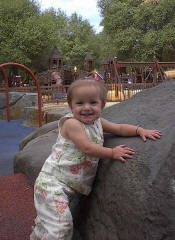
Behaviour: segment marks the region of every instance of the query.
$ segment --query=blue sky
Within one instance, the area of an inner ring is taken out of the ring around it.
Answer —
[[[62,10],[69,16],[73,13],[75,12],[83,17],[83,19],[87,19],[91,25],[97,33],[101,31],[102,29],[103,28],[99,26],[101,19],[99,11],[96,5],[97,5],[97,0],[38,0],[38,1],[40,4],[42,10],[44,10],[48,8],[53,7],[56,9],[60,8]]]

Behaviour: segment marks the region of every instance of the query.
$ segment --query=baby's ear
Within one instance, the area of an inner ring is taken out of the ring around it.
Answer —
[[[72,110],[72,104],[70,103],[68,103],[68,107]]]
[[[106,102],[102,102],[102,111],[104,109]]]

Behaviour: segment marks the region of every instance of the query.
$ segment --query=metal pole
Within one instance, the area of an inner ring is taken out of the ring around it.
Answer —
[[[9,102],[8,87],[8,79],[6,73],[3,68],[3,66],[2,68],[0,64],[0,69],[1,69],[4,76],[6,89],[6,109],[7,121],[10,122],[10,117]]]

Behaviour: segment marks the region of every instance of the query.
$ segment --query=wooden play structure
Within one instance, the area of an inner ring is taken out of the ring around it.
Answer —
[[[54,47],[49,58],[48,63],[48,68],[49,70],[53,69],[59,71],[62,69],[63,65],[63,59],[57,48],[58,47]]]
[[[104,73],[104,81],[108,89],[108,100],[115,101],[122,101],[127,99],[146,88],[149,88],[155,86],[161,82],[170,79],[170,76],[173,76],[174,71],[168,71],[166,69],[175,68],[175,62],[159,62],[155,57],[153,62],[121,62],[109,55],[102,63],[102,70]]]
[[[85,77],[89,72],[93,71],[94,67],[94,62],[92,57],[90,53],[87,53],[84,60],[84,67],[81,71],[79,66],[73,66],[68,63],[64,63],[61,55],[56,47],[54,47],[49,58],[48,63],[47,70],[43,72],[35,74],[41,86],[52,86],[60,84],[65,85],[69,85],[74,81],[80,78],[81,77]]]
[[[102,62],[102,71],[104,72],[104,76],[105,82],[110,83],[114,82],[115,83],[152,83],[152,82],[156,83],[165,81],[168,77],[167,73],[167,69],[174,68],[175,68],[175,62],[159,62],[155,57],[153,62],[123,62],[119,61],[115,58],[108,56],[108,58]]]
[[[123,62],[114,57],[110,54],[101,64],[101,69],[97,72],[102,78],[97,79],[104,83],[108,91],[107,100],[118,102],[128,99],[145,88],[150,88],[160,83],[169,79],[175,78],[175,71],[171,71],[175,68],[175,62],[159,62],[155,57],[152,62]],[[80,78],[91,76],[89,75],[96,76],[91,73],[95,72],[93,59],[90,53],[87,53],[84,60],[84,66],[83,70],[80,70],[79,66],[72,66],[69,64],[64,64],[63,59],[57,48],[55,46],[49,58],[48,63],[47,70],[43,72],[34,74],[34,76],[38,81],[41,91],[41,95],[43,103],[51,102],[56,103],[66,101],[66,93],[69,86],[72,82]],[[12,81],[8,81],[10,91],[21,91],[36,92],[37,89],[29,73],[27,81],[23,75],[13,75]],[[5,88],[5,84],[2,73],[1,71],[0,80],[0,91]]]
[[[41,87],[46,87],[51,88],[58,87],[58,85],[69,85],[74,81],[80,78],[82,78],[86,76],[91,72],[94,70],[94,62],[92,57],[90,53],[87,53],[87,54],[84,59],[84,66],[82,70],[81,68],[81,71],[79,66],[73,66],[68,63],[65,64],[61,55],[57,47],[54,47],[48,59],[47,65],[44,67],[48,70],[38,73],[37,72],[34,74],[38,81]],[[30,75],[26,77],[25,72],[19,73],[19,69],[15,66],[12,66],[10,70],[10,74],[8,74],[9,82],[9,87],[16,88],[21,88],[27,87],[32,88],[34,85]],[[5,87],[5,86],[1,80],[0,81],[0,83],[1,87]],[[3,78],[0,74],[0,79],[4,79]]]
[[[84,61],[84,71],[91,72],[94,70],[94,62],[92,57],[90,53],[88,53],[85,58]]]

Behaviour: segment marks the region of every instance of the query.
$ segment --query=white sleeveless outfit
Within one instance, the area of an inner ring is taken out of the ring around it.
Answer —
[[[65,139],[61,136],[61,128],[65,120],[74,116],[72,114],[68,114],[59,120],[59,134],[56,142],[52,148],[52,152],[48,158],[47,158],[35,183],[34,190],[34,197],[35,207],[37,211],[37,217],[35,220],[35,226],[33,232],[30,237],[30,240],[72,240],[73,225],[72,216],[69,207],[70,200],[77,192],[86,195],[90,193],[97,169],[99,159],[95,157],[91,157],[86,155],[79,150],[72,141]],[[103,145],[103,132],[100,118],[90,125],[81,124],[91,142],[101,145]]]

